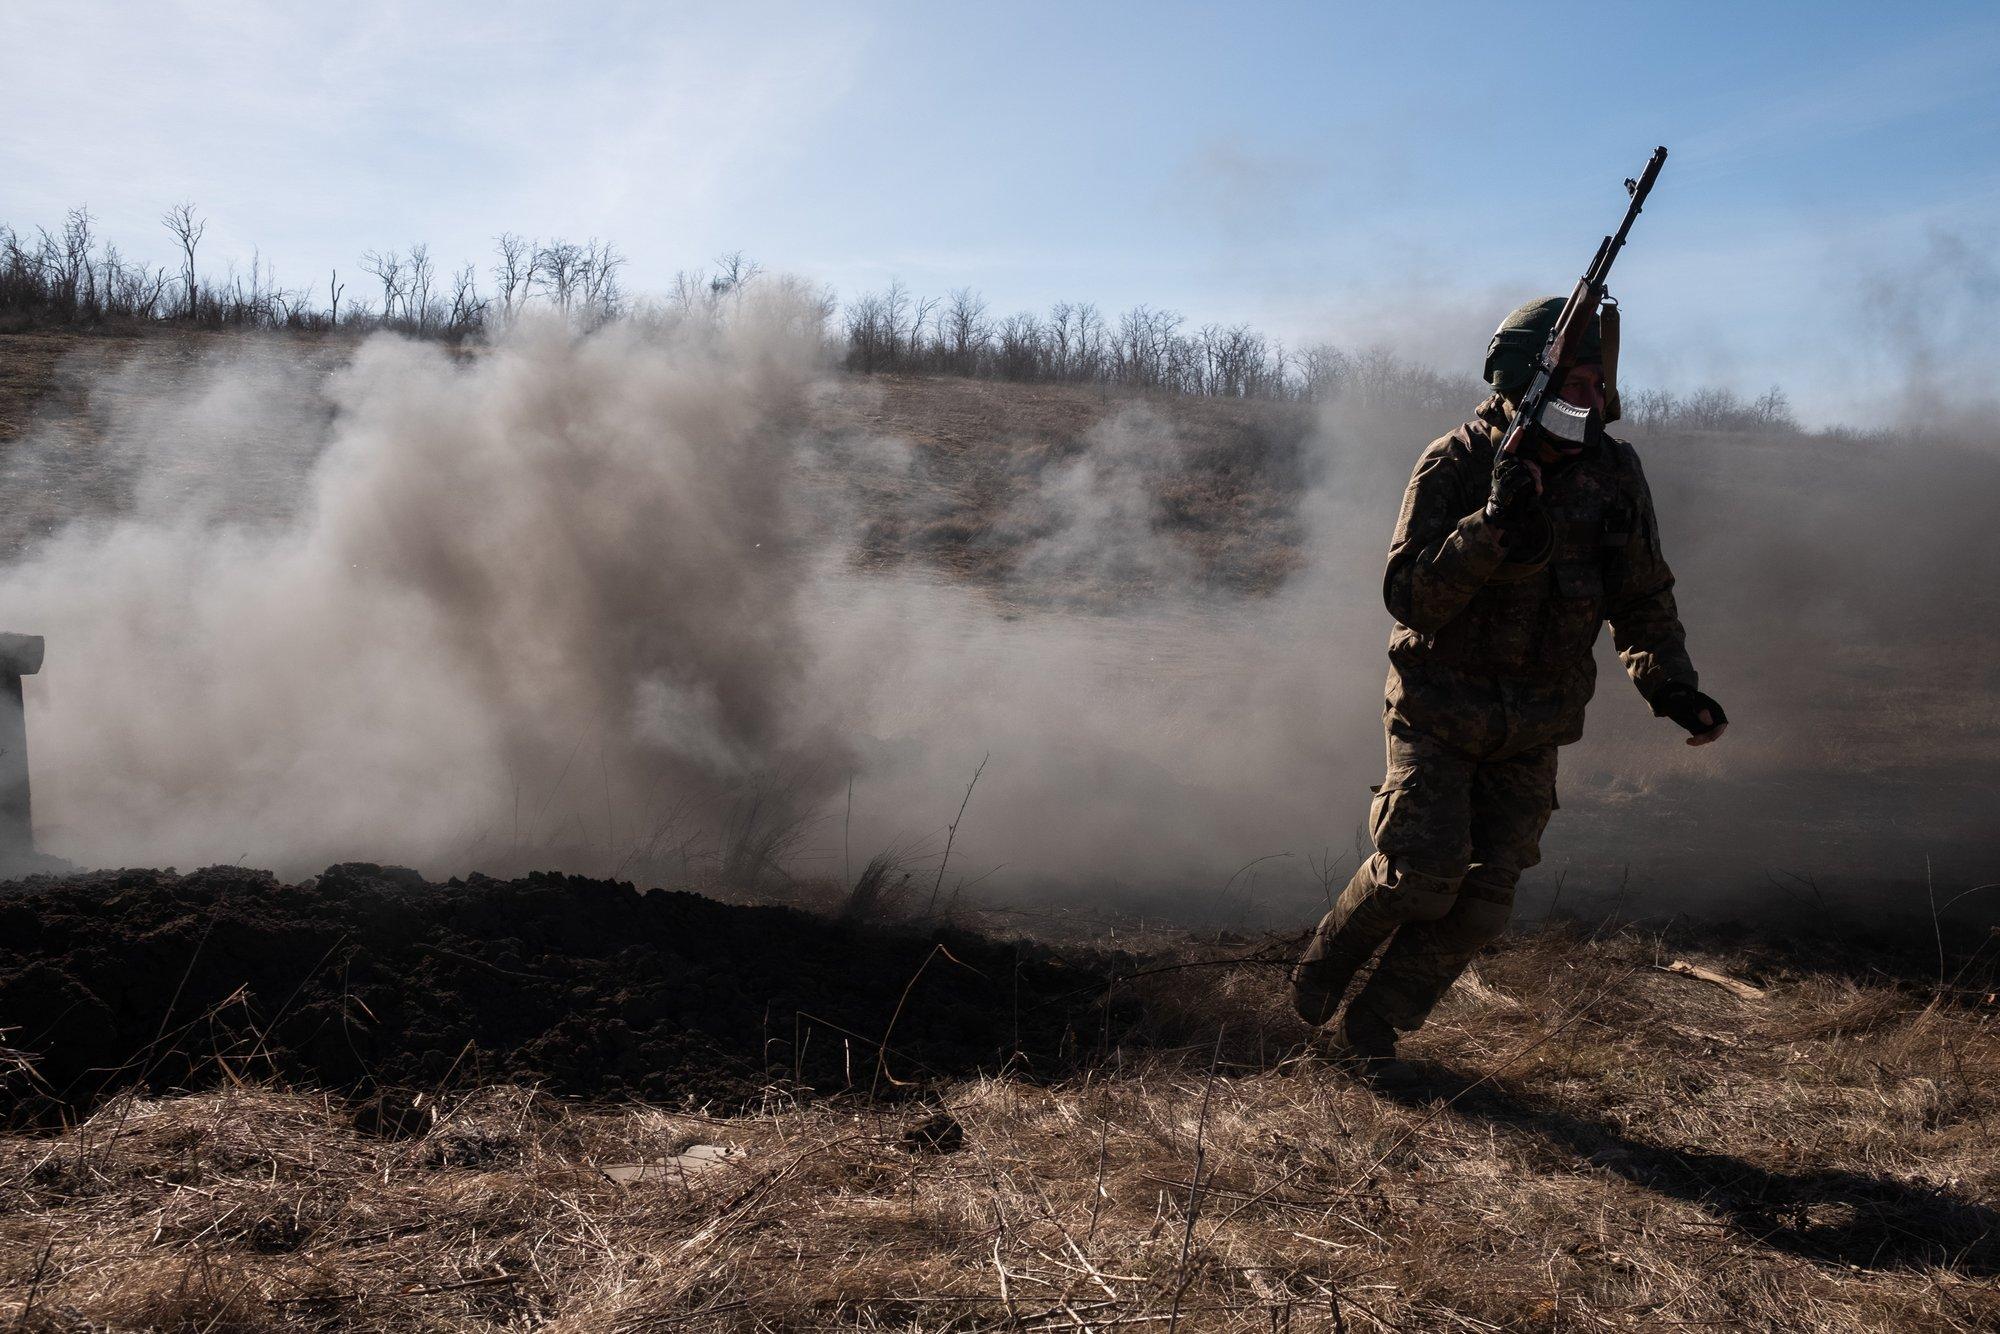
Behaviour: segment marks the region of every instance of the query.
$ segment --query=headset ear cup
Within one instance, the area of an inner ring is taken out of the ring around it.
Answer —
[[[1603,419],[1605,423],[1616,422],[1622,415],[1617,376],[1620,338],[1619,306],[1615,300],[1607,300],[1601,308],[1599,318],[1605,401]]]

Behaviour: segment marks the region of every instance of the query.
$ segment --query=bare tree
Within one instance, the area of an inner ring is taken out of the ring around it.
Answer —
[[[713,312],[716,300],[711,278],[704,270],[678,270],[675,274],[666,296],[666,306],[677,316],[683,318],[705,317]]]
[[[1225,329],[1212,324],[1201,327],[1196,336],[1200,351],[1199,392],[1222,397],[1250,397],[1270,388],[1273,381],[1282,379],[1281,375],[1272,373],[1270,349],[1263,337],[1243,325]]]
[[[401,256],[396,251],[378,252],[372,250],[364,253],[361,259],[361,269],[376,278],[381,285],[383,293],[382,322],[387,325],[395,319],[396,302],[404,293],[403,262]]]
[[[331,301],[329,324],[337,327],[339,320],[339,308],[341,297],[344,291],[344,285],[339,282],[337,269],[333,269],[331,275],[329,286]]]
[[[91,227],[92,219],[86,207],[70,209],[66,216],[61,239],[57,252],[57,274],[64,303],[80,314],[94,314],[96,291],[90,256],[94,244]]]
[[[182,277],[185,299],[185,311],[190,320],[195,316],[197,303],[196,252],[199,244],[205,234],[206,220],[197,218],[193,204],[185,201],[170,208],[161,221],[175,238],[181,248],[183,259]]]
[[[1697,430],[1723,430],[1736,419],[1744,415],[1744,407],[1737,395],[1730,389],[1719,387],[1711,387],[1695,391],[1681,401],[1678,424]]]
[[[275,272],[263,262],[260,249],[254,247],[248,287],[244,288],[240,279],[233,276],[232,300],[224,318],[229,322],[252,325],[273,323],[274,298],[276,290]]]
[[[585,256],[583,248],[573,243],[556,240],[536,251],[534,270],[536,279],[552,296],[554,303],[564,314],[568,314],[579,285]]]
[[[1320,343],[1302,349],[1298,358],[1300,369],[1300,397],[1313,402],[1329,402],[1338,396],[1350,373],[1351,360],[1344,351],[1329,344]]]
[[[1620,395],[1625,418],[1641,426],[1663,425],[1674,413],[1677,401],[1668,390],[1650,389],[1621,391]]]
[[[1003,320],[998,328],[997,372],[1003,378],[1014,380],[1029,380],[1042,378],[1047,340],[1041,322],[1032,314],[1018,313]]]
[[[1788,394],[1780,387],[1774,384],[1751,408],[1752,416],[1758,427],[1797,431],[1799,424],[1790,404]]]
[[[418,243],[410,247],[407,259],[408,280],[406,286],[405,313],[414,320],[417,333],[421,335],[428,331],[434,316],[431,291],[435,272],[435,267],[426,244]]]
[[[881,297],[870,294],[861,297],[847,307],[845,324],[848,352],[847,360],[849,367],[867,374],[886,368],[887,354],[886,318]]]
[[[1051,308],[1046,326],[1047,340],[1046,360],[1048,371],[1052,379],[1061,380],[1069,378],[1075,352],[1075,342],[1072,324],[1075,308],[1070,302],[1057,302]]]
[[[451,305],[444,330],[450,335],[457,336],[476,328],[482,323],[487,302],[478,296],[474,266],[468,262],[453,275]]]
[[[910,295],[899,279],[893,279],[881,300],[883,317],[887,334],[887,351],[890,367],[894,367],[898,353],[898,345],[902,335],[902,325],[910,304]]]
[[[929,367],[940,368],[941,352],[941,335],[937,332],[940,318],[937,313],[940,302],[935,298],[913,299],[909,304],[910,318],[905,338],[907,366],[912,369]],[[935,346],[927,348],[925,342],[927,328],[931,330]]]
[[[712,289],[719,295],[737,294],[764,271],[760,265],[750,260],[739,250],[719,257],[716,262],[716,273],[711,281]]]
[[[1101,314],[1093,303],[1080,303],[1074,311],[1075,343],[1075,372],[1073,378],[1084,380],[1100,380],[1106,375],[1105,356],[1106,328]]]
[[[940,330],[950,368],[963,375],[975,372],[992,334],[987,321],[987,306],[983,299],[969,287],[962,287],[952,292],[940,320]]]
[[[496,240],[497,261],[492,271],[503,313],[512,316],[518,303],[525,300],[531,285],[537,244],[509,231],[501,234]]]
[[[1121,316],[1114,350],[1119,380],[1138,387],[1168,387],[1182,379],[1184,370],[1193,364],[1191,348],[1175,336],[1183,317],[1176,312],[1156,310],[1141,304]]]
[[[593,237],[585,246],[580,281],[586,322],[593,325],[610,320],[616,315],[619,304],[618,270],[628,262],[610,242],[600,243]]]

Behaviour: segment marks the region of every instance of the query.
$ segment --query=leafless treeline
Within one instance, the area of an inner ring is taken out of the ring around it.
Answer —
[[[627,259],[610,243],[534,239],[501,233],[485,281],[470,262],[444,274],[425,245],[364,252],[357,267],[366,284],[353,295],[337,270],[321,288],[284,288],[259,255],[244,275],[233,266],[218,280],[198,267],[207,222],[183,202],[161,218],[177,253],[172,267],[135,263],[97,236],[88,210],[72,209],[57,232],[37,227],[31,236],[0,225],[0,328],[140,322],[317,330],[390,328],[425,337],[460,339],[532,307],[547,308],[590,328],[633,309],[619,281]],[[1453,410],[1480,397],[1485,387],[1472,377],[1444,375],[1378,347],[1356,352],[1322,342],[1291,348],[1245,325],[1191,325],[1177,312],[1141,305],[1112,316],[1088,302],[1058,302],[1045,313],[994,314],[977,291],[963,287],[941,298],[919,296],[898,282],[840,305],[829,293],[796,288],[799,309],[847,368],[864,373],[950,374],[1017,381],[1097,384],[1198,395]],[[1752,402],[1714,387],[1681,396],[1653,389],[1625,393],[1626,416],[1641,425],[1710,430],[1798,429],[1785,394],[1777,387]],[[736,254],[723,257],[712,271],[680,272],[659,305],[669,315],[710,314],[762,275],[759,266]]]
[[[462,338],[485,327],[493,315],[510,315],[534,303],[545,304],[589,326],[614,317],[625,308],[620,276],[626,258],[607,242],[537,241],[506,232],[499,238],[486,292],[472,263],[442,274],[427,245],[364,252],[357,267],[369,286],[350,296],[350,279],[334,269],[323,286],[283,287],[270,266],[255,254],[247,275],[231,265],[221,279],[202,273],[199,263],[208,222],[186,203],[174,206],[160,219],[175,245],[176,263],[170,267],[132,262],[98,235],[88,209],[72,209],[56,232],[38,226],[31,235],[0,225],[0,321],[19,326],[164,322],[209,327],[257,327],[313,330],[391,328],[427,337]]]
[[[1142,305],[1109,317],[1091,303],[1057,302],[1044,316],[1025,312],[995,317],[980,294],[963,287],[940,299],[918,297],[897,282],[884,292],[857,297],[842,310],[846,366],[861,372],[947,373],[1020,381],[1097,383],[1211,396],[1323,401],[1338,397],[1421,406],[1453,406],[1479,396],[1480,386],[1409,363],[1380,348],[1356,354],[1325,343],[1291,349],[1244,325],[1188,327],[1180,313]]]
[[[1645,426],[1668,426],[1691,430],[1728,431],[1796,431],[1800,428],[1785,391],[1775,385],[1755,400],[1746,400],[1729,389],[1710,387],[1679,395],[1660,390],[1640,390],[1622,394],[1625,418]]]
[[[843,308],[846,365],[853,370],[949,373],[1010,380],[1103,383],[1213,396],[1348,402],[1450,411],[1482,396],[1486,388],[1475,380],[1445,375],[1376,347],[1356,353],[1325,342],[1290,348],[1244,325],[1188,327],[1181,314],[1141,305],[1109,319],[1090,303],[1057,302],[1044,316],[1024,312],[996,318],[976,291],[963,287],[941,299],[920,297],[894,282],[885,292],[858,297]],[[1796,430],[1798,425],[1784,391],[1775,387],[1751,402],[1724,388],[1707,388],[1685,395],[1646,389],[1623,395],[1627,418],[1643,425],[1705,430]]]

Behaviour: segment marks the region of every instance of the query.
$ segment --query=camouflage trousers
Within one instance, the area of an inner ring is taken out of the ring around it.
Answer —
[[[1556,746],[1541,745],[1499,760],[1478,760],[1392,718],[1387,735],[1388,767],[1371,805],[1370,831],[1375,851],[1359,868],[1320,925],[1294,975],[1296,994],[1325,996],[1330,1011],[1366,962],[1387,942],[1376,970],[1349,1007],[1405,1032],[1419,1027],[1480,948],[1501,934],[1509,917],[1519,876],[1540,860],[1539,843],[1555,804]]]

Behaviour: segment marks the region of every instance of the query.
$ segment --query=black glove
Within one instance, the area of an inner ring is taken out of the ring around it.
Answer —
[[[1530,462],[1515,455],[1503,454],[1496,459],[1493,469],[1489,497],[1484,511],[1487,521],[1503,529],[1520,524],[1538,514],[1541,485],[1536,469]]]
[[[1655,717],[1667,717],[1694,736],[1700,736],[1728,722],[1727,716],[1718,702],[1685,683],[1675,682],[1661,688],[1650,701]],[[1705,725],[1699,718],[1705,709],[1712,720]]]

